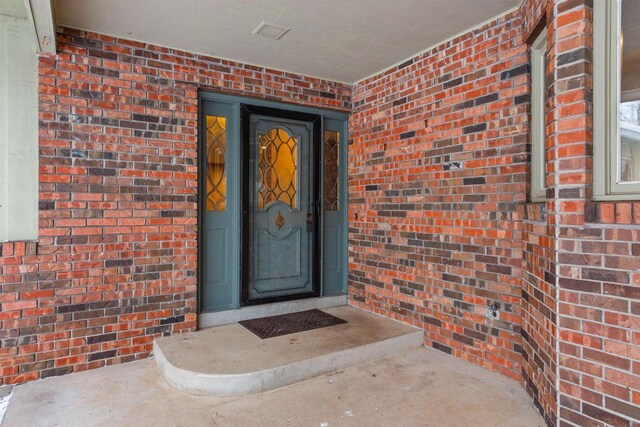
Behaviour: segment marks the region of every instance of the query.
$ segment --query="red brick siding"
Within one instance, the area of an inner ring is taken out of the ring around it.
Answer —
[[[559,417],[562,425],[612,425],[627,426],[640,424],[640,313],[640,248],[636,245],[640,240],[639,204],[635,202],[597,203],[591,201],[593,173],[592,94],[592,0],[556,0],[556,73],[558,80],[556,95],[558,124],[556,142],[558,161],[557,177],[558,245],[558,272],[559,306],[558,321],[560,394],[559,399]]]
[[[556,250],[555,227],[550,217],[554,214],[547,211],[547,203],[535,203],[523,207],[524,214],[523,227],[524,261],[522,277],[522,299],[523,374],[527,390],[533,398],[535,404],[547,420],[547,425],[555,425],[557,410],[556,376],[557,368],[556,338],[557,328],[556,299],[557,292],[556,283]]]
[[[352,92],[350,86],[94,34],[68,30],[59,35],[59,55],[40,57],[40,238],[38,242],[0,244],[0,384],[15,383],[147,357],[155,336],[196,328],[197,139],[197,92],[199,88],[327,108],[349,110]]]
[[[547,47],[546,92],[545,119],[549,137],[546,142],[547,149],[547,183],[549,200],[544,203],[536,203],[523,206],[524,219],[523,224],[523,242],[524,258],[522,280],[522,296],[523,374],[526,388],[549,426],[557,424],[557,400],[558,394],[556,390],[557,374],[557,296],[556,217],[554,196],[555,176],[553,172],[556,168],[553,133],[556,122],[554,102],[555,76],[553,64],[555,44],[553,25],[554,8],[548,0],[524,1],[520,10],[523,17],[523,39],[531,43],[543,26],[547,26]]]
[[[425,344],[517,379],[521,379],[521,312],[520,271],[522,264],[522,231],[518,205],[526,201],[529,84],[527,47],[522,43],[521,22],[515,13],[446,43],[391,70],[358,83],[354,88],[349,171],[349,296],[352,304],[425,328]],[[490,320],[485,317],[485,308],[494,303],[500,306],[501,320]]]
[[[553,0],[524,0],[521,5],[519,11],[522,18],[523,26],[523,35],[525,39],[528,39],[539,24],[548,15],[552,12],[552,6]],[[547,22],[552,22],[552,20],[548,20]]]

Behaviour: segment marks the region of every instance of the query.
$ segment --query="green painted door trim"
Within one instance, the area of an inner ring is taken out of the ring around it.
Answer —
[[[347,293],[347,270],[348,244],[347,240],[348,222],[347,170],[348,160],[348,113],[344,112],[236,96],[205,91],[199,91],[199,127],[198,168],[199,172],[198,245],[198,312],[213,312],[241,308],[241,196],[242,167],[240,108],[243,105],[260,106],[318,115],[322,117],[321,139],[323,144],[325,127],[340,131],[339,180],[341,198],[337,226],[341,232],[340,240],[339,273],[333,277],[339,277],[339,283],[332,282],[328,287],[325,282],[324,264],[321,264],[320,291],[322,296],[343,295]],[[204,188],[203,159],[206,127],[205,118],[207,108],[215,108],[207,111],[226,111],[229,115],[229,121],[227,125],[227,201],[229,212],[233,215],[228,225],[230,237],[227,243],[228,257],[226,261],[229,271],[226,292],[214,294],[207,293],[205,278],[207,253],[204,243],[205,226],[204,197],[202,189]],[[319,253],[324,254],[324,209],[322,209],[320,221],[322,238]],[[323,162],[320,166],[320,177],[321,191],[324,180]]]
[[[299,105],[253,98],[236,96],[205,91],[202,91],[198,93],[201,100],[210,100],[215,102],[219,102],[237,104],[243,104],[257,106],[261,106],[298,112],[321,115],[326,118],[333,118],[339,120],[348,120],[349,114],[345,112],[327,109],[323,109],[314,107],[301,106]]]

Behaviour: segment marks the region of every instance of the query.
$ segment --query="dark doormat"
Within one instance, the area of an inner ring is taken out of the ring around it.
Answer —
[[[321,328],[347,323],[345,320],[336,317],[317,309],[288,314],[241,321],[239,323],[246,328],[262,339],[274,337]]]

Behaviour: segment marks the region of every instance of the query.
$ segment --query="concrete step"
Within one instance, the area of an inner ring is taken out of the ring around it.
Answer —
[[[348,322],[344,324],[262,340],[238,323],[208,328],[195,332],[156,339],[154,343],[154,354],[159,371],[170,385],[189,394],[202,395],[231,396],[266,391],[308,379],[320,375],[352,366],[377,360],[387,356],[422,346],[424,331],[395,321],[351,307],[342,306],[322,310]]]

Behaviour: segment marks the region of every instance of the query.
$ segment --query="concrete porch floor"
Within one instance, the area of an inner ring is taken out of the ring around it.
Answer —
[[[325,308],[323,311],[348,322],[347,323],[265,339],[261,339],[238,323],[225,325],[157,339],[154,343],[154,353],[160,371],[169,384],[182,391],[198,395],[231,396],[266,391],[359,364],[377,360],[386,356],[421,347],[423,342],[424,331],[390,319],[348,306]]]
[[[146,360],[32,382],[15,387],[2,427],[25,426],[201,426],[313,426],[317,427],[354,426],[544,426],[543,422],[524,390],[518,383],[432,349],[418,348],[373,362],[352,367],[264,393],[238,397],[205,397],[189,395],[176,390],[167,384],[157,371],[153,360]]]

